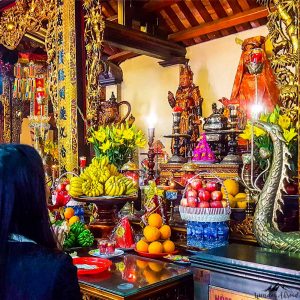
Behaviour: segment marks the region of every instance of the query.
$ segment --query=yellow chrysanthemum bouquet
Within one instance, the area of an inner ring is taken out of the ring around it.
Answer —
[[[130,125],[126,121],[125,123],[114,125],[100,126],[98,130],[92,129],[89,132],[89,136],[88,140],[93,146],[95,153],[96,157],[108,156],[110,162],[114,164],[119,168],[120,168],[133,156],[134,152],[137,148],[142,148],[146,146],[146,141],[143,132],[134,125]]]
[[[276,124],[280,126],[283,132],[283,135],[290,152],[291,152],[292,156],[291,164],[292,172],[296,172],[297,160],[297,129],[295,125],[292,121],[290,117],[282,112],[279,106],[275,106],[273,113],[261,114],[259,120],[264,122]],[[257,147],[255,153],[255,157],[259,164],[262,169],[265,167],[266,161],[259,156],[258,152],[260,148],[264,148],[270,151],[271,155],[273,152],[273,145],[270,137],[267,132],[260,128],[254,126],[254,142]],[[252,125],[249,123],[247,123],[246,127],[242,134],[240,134],[240,137],[246,140],[251,140]]]

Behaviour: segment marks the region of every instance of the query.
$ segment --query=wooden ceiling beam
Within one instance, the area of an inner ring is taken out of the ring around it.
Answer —
[[[202,35],[207,34],[231,27],[263,18],[268,16],[268,11],[266,7],[259,7],[243,12],[208,23],[190,28],[179,32],[173,33],[168,35],[168,39],[176,42],[201,36]]]
[[[159,11],[167,7],[169,7],[174,4],[179,2],[183,0],[166,0],[162,1],[156,0],[150,0],[143,6],[144,10],[148,12],[152,12]]]
[[[198,26],[199,24],[195,17],[192,13],[191,11],[185,2],[180,2],[177,4],[180,9],[185,17],[187,19],[191,26]]]
[[[185,57],[186,53],[185,47],[179,45],[171,41],[167,41],[159,38],[154,37],[143,32],[128,28],[119,24],[108,21],[105,21],[105,27],[103,40],[108,44],[126,51],[130,51],[138,54],[151,56],[156,58],[165,60],[174,57]]]
[[[124,61],[131,58],[138,56],[139,54],[134,53],[130,51],[121,51],[121,52],[114,54],[108,57],[108,60],[116,63],[119,64]]]

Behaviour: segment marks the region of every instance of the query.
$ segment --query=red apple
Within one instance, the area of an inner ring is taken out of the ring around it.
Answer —
[[[223,200],[221,201],[223,208],[226,208],[227,206],[227,201],[225,200]]]
[[[211,197],[210,193],[203,188],[201,188],[198,192],[198,196],[200,201],[209,201]]]
[[[191,196],[187,198],[187,201],[188,207],[197,207],[198,201],[196,197],[193,197]]]
[[[211,197],[212,201],[221,201],[223,197],[223,195],[221,191],[214,191],[211,193]]]
[[[223,206],[222,207],[222,202],[220,201],[211,201],[210,203],[210,207],[213,208],[222,208]]]
[[[202,187],[202,180],[198,178],[194,178],[196,179],[193,179],[190,183],[191,186],[194,190],[199,191]]]
[[[218,189],[218,185],[217,182],[212,181],[208,181],[206,184],[206,185],[205,189],[210,192],[216,191]]]
[[[185,186],[188,182],[188,180],[195,176],[194,174],[189,173],[185,173],[181,178],[181,184]]]
[[[209,202],[203,201],[204,202],[199,202],[197,207],[200,208],[209,208],[210,207]]]
[[[182,198],[180,202],[180,205],[183,206],[187,207],[188,206],[187,199],[188,198]]]
[[[192,189],[186,192],[186,196],[187,198],[191,197],[195,197],[196,199],[197,195],[197,191]]]

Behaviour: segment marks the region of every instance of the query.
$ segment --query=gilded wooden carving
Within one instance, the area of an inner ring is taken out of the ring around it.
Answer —
[[[83,5],[85,13],[85,32],[86,64],[86,93],[87,97],[86,102],[86,115],[89,122],[92,123],[97,118],[98,104],[100,99],[101,89],[99,78],[102,71],[101,54],[101,50],[103,38],[104,28],[104,21],[101,12],[101,7],[100,0],[84,0]]]
[[[294,120],[298,119],[298,114],[299,66],[299,0],[258,0],[260,3],[268,6],[269,12],[267,27],[269,31],[269,35],[272,45],[273,54],[270,59],[273,68],[280,88],[280,98],[284,111]],[[274,5],[272,9],[270,5]]]
[[[77,89],[76,78],[75,11],[75,0],[64,1],[56,0],[17,0],[15,5],[3,12],[0,21],[0,43],[9,49],[15,49],[20,42],[22,38],[26,33],[39,32],[39,35],[45,37],[45,47],[47,54],[49,67],[48,93],[53,106],[59,134],[58,140],[60,171],[73,171],[77,166],[78,147],[77,134]],[[46,29],[42,27],[47,22]]]

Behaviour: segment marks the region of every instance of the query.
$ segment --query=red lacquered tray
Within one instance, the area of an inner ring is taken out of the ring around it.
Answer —
[[[100,273],[108,269],[112,264],[112,263],[110,260],[101,258],[87,257],[79,257],[77,258],[73,258],[73,264],[77,267],[77,274],[80,275],[91,274],[95,274]],[[85,265],[96,266],[96,268],[92,269],[90,269],[78,268],[77,264],[78,265]]]
[[[138,251],[135,249],[133,250],[139,254],[139,255],[150,258],[162,258],[162,257],[167,255],[170,254],[174,254],[178,253],[178,250],[176,250],[172,252],[168,253],[164,253],[154,254],[146,252]]]

